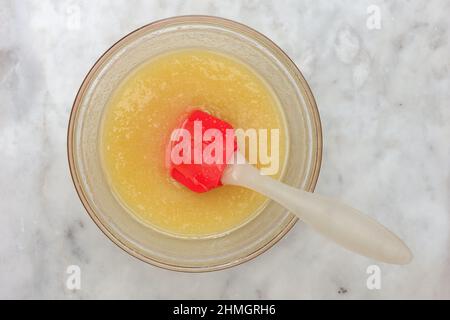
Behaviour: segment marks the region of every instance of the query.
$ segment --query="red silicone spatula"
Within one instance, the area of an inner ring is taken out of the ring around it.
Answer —
[[[217,129],[215,138],[225,142],[233,128],[230,124],[202,111],[196,111],[191,113],[184,121],[180,127],[186,135],[190,137],[190,150],[180,148],[184,153],[184,160],[191,159],[182,163],[171,162],[170,173],[173,178],[193,191],[198,192],[205,192],[223,185],[235,185],[251,189],[264,195],[277,202],[322,234],[349,250],[380,261],[395,264],[408,264],[412,259],[412,253],[408,248],[398,237],[376,221],[356,210],[333,199],[291,187],[267,176],[261,175],[257,168],[245,162],[244,158],[237,150],[235,141],[222,149],[222,154],[215,159],[223,159],[214,163],[204,163],[208,161],[199,161],[200,151],[209,146],[215,139],[204,141],[195,138],[195,129],[199,128],[198,123],[202,124],[201,133],[205,134],[210,129]],[[170,149],[174,150],[178,148],[182,140],[172,139]],[[234,157],[236,161],[230,161],[230,157]]]
[[[206,192],[222,185],[221,179],[224,171],[227,166],[227,162],[234,154],[237,149],[237,145],[234,139],[233,128],[230,124],[199,110],[192,112],[182,123],[179,129],[185,130],[188,134],[189,140],[189,154],[182,163],[174,163],[174,160],[171,156],[170,169],[170,173],[173,178],[193,191],[201,193]],[[229,147],[227,152],[226,145],[223,145],[221,159],[222,161],[211,162],[203,158],[203,152],[214,139],[203,139],[209,129],[217,129],[216,133],[220,134],[222,142],[225,142],[227,138],[227,129],[233,138],[232,144]],[[170,150],[173,150],[182,143],[176,137],[171,141]],[[181,139],[182,132],[176,133]],[[197,132],[195,131],[196,127],[197,122]]]

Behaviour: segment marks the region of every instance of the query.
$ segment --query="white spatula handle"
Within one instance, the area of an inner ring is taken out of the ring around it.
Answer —
[[[330,198],[307,192],[289,186],[267,176],[262,176],[256,168],[248,164],[237,164],[229,166],[221,180],[225,184],[243,186],[263,194],[279,203],[323,235],[333,240],[345,248],[365,256],[384,262],[395,264],[408,264],[413,256],[407,246],[394,234],[374,220],[355,209]]]

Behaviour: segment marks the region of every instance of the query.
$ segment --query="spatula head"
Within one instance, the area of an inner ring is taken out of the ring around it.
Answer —
[[[222,186],[221,179],[228,162],[233,156],[237,149],[237,145],[232,125],[203,111],[195,110],[188,115],[177,129],[183,129],[174,131],[169,146],[170,163],[169,168],[171,177],[191,190],[200,193]],[[180,164],[181,157],[183,159]]]

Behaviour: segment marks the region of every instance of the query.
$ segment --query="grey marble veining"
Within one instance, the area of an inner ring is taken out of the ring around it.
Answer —
[[[446,1],[232,1],[26,1],[0,0],[0,298],[310,298],[450,298],[450,2]],[[89,219],[77,197],[71,181],[66,158],[66,129],[72,101],[86,73],[102,52],[123,35],[153,20],[181,14],[207,14],[221,16],[243,22],[269,36],[287,52],[300,67],[312,88],[321,113],[324,137],[324,160],[316,191],[341,198],[377,218],[396,232],[408,243],[415,255],[414,263],[402,267],[379,264],[382,274],[382,290],[368,290],[366,268],[374,262],[347,252],[327,241],[300,223],[276,246],[253,261],[225,271],[203,274],[174,273],[147,265],[131,257],[112,244]],[[82,286],[80,291],[69,291],[65,286],[68,265],[79,265],[82,271]],[[368,8],[374,5],[380,9],[381,29],[367,28]]]

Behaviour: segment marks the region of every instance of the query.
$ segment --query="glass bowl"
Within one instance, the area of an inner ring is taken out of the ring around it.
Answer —
[[[296,222],[297,218],[272,201],[252,220],[241,227],[221,237],[198,239],[183,239],[159,232],[140,223],[127,212],[112,193],[101,165],[99,145],[100,123],[108,99],[127,74],[141,64],[155,56],[170,51],[188,48],[202,48],[219,52],[235,57],[250,66],[266,81],[280,101],[288,132],[288,154],[282,179],[285,183],[313,192],[319,174],[322,150],[321,124],[316,104],[310,89],[303,76],[286,54],[269,39],[256,31],[242,24],[221,18],[206,16],[182,16],[157,21],[135,30],[120,40],[101,56],[87,75],[80,88],[73,105],[68,128],[68,155],[71,174],[78,194],[89,215],[106,236],[128,253],[148,263],[174,271],[197,272],[219,270],[245,262],[257,256],[272,246],[286,234]]]

